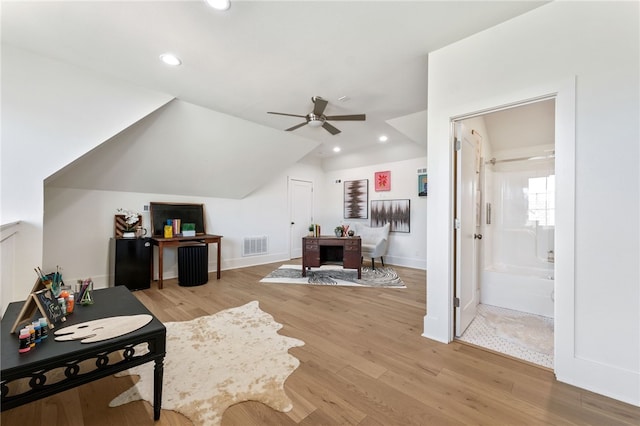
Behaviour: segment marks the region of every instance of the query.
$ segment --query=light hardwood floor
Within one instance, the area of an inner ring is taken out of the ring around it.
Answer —
[[[307,344],[289,351],[302,362],[285,383],[285,390],[293,401],[294,409],[288,413],[279,413],[257,402],[240,403],[228,409],[223,418],[223,425],[436,425],[461,424],[510,425],[576,424],[581,425],[640,425],[640,409],[554,380],[553,372],[457,342],[446,345],[421,337],[426,302],[425,271],[395,267],[407,289],[386,289],[270,284],[259,284],[259,280],[284,262],[222,272],[222,279],[217,281],[212,273],[206,286],[180,287],[175,280],[166,280],[164,290],[150,289],[134,293],[162,321],[183,321],[258,299],[261,308],[285,326],[279,332],[303,340]],[[63,426],[84,425],[153,425],[151,406],[143,401],[108,409],[108,402],[129,387],[133,379],[110,377],[24,406],[3,412],[1,418],[3,426],[22,425]],[[175,412],[164,410],[157,425],[191,425],[190,421]]]

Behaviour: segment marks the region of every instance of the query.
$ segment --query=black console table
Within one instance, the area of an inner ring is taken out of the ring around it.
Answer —
[[[9,305],[1,321],[1,411],[7,410],[81,385],[154,360],[154,420],[160,419],[162,390],[163,365],[166,348],[166,330],[164,325],[122,285],[114,288],[95,290],[92,295],[95,303],[89,306],[76,305],[74,313],[67,316],[67,321],[58,325],[50,331],[47,339],[29,352],[21,355],[18,351],[19,341],[17,335],[9,332],[23,304],[22,302],[14,302]],[[153,317],[152,321],[143,327],[128,334],[99,342],[82,344],[78,341],[59,342],[54,340],[53,332],[59,328],[101,318],[116,316],[148,314]],[[58,368],[64,368],[65,378],[55,383],[47,383],[47,374]],[[78,365],[84,360],[94,360],[95,369],[86,371]],[[29,384],[29,388],[17,391],[11,383],[22,380]],[[142,343],[147,343],[149,352],[144,354],[136,353],[134,347]],[[124,350],[124,360],[115,359],[115,352]]]

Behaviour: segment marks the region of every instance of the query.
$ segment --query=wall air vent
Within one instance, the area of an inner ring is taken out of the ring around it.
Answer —
[[[251,237],[244,237],[243,241],[243,245],[242,256],[250,256],[264,254],[268,253],[268,236],[253,236]]]
[[[425,168],[420,168],[418,169],[417,170],[417,174],[425,174],[427,173],[427,169]]]

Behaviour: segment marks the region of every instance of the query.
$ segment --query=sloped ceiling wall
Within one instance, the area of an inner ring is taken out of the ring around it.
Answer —
[[[190,195],[237,199],[245,197],[283,169],[298,161],[317,146],[317,142],[289,133],[256,124],[179,100],[174,100],[80,158],[47,179],[46,185],[72,188],[115,191]]]
[[[423,110],[408,115],[387,120],[387,123],[406,136],[410,139],[418,144],[426,150],[427,144],[427,110]]]

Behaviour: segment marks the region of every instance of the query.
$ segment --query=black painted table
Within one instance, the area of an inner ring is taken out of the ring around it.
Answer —
[[[166,348],[166,328],[142,303],[137,300],[125,286],[118,286],[113,288],[94,290],[92,294],[94,305],[82,306],[77,302],[74,313],[67,316],[67,321],[56,325],[54,329],[49,331],[49,337],[30,351],[23,354],[18,353],[19,341],[17,334],[9,333],[24,302],[14,302],[9,305],[1,321],[1,411],[7,410],[81,385],[154,360],[154,420],[160,419],[162,389],[163,365]],[[53,332],[63,327],[106,317],[138,314],[148,314],[153,317],[152,321],[143,327],[128,334],[99,342],[82,344],[78,341],[59,342],[54,340]],[[64,377],[56,383],[47,382],[47,374],[56,369],[64,369]],[[142,343],[148,343],[148,353],[138,350],[136,354],[135,346]],[[91,368],[87,368],[87,364],[91,364]],[[26,380],[28,386],[23,385]]]

